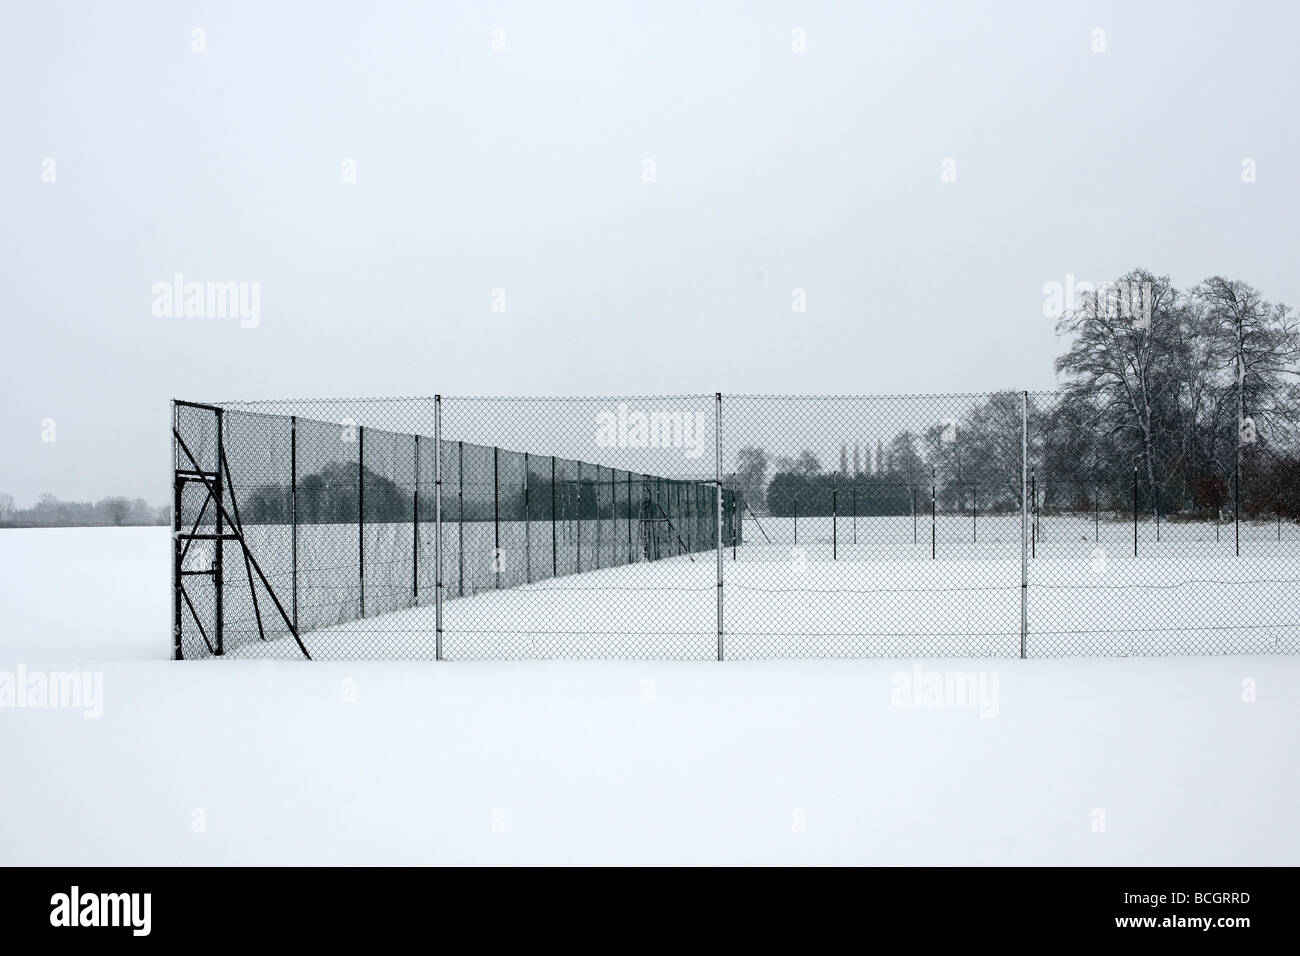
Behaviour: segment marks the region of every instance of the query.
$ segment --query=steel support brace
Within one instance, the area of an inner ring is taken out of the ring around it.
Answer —
[[[230,525],[235,531],[226,535],[226,539],[238,541],[251,566],[298,645],[304,656],[312,659],[300,637],[296,626],[276,594],[263,570],[252,553],[239,529],[239,525],[226,509],[213,479],[204,475],[197,480],[202,482],[217,506],[217,517]],[[200,471],[197,461],[180,434],[179,428],[174,426],[173,435],[177,445],[194,466],[196,471]],[[220,601],[220,591],[216,596]]]

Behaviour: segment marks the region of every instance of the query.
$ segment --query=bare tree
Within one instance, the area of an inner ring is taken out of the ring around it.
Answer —
[[[761,448],[754,446],[744,446],[737,452],[737,482],[742,494],[751,507],[762,510],[765,506],[766,480],[769,463],[767,453]]]
[[[1294,387],[1295,364],[1300,355],[1300,337],[1294,313],[1284,304],[1267,302],[1259,291],[1241,281],[1213,275],[1195,288],[1192,295],[1203,307],[1203,328],[1212,366],[1219,372],[1223,397],[1230,395],[1235,409],[1235,458],[1239,468],[1244,444],[1256,441],[1255,428],[1265,435],[1272,430],[1294,428],[1296,418]],[[1244,442],[1242,436],[1247,432],[1253,432]]]
[[[1178,319],[1179,295],[1167,276],[1157,277],[1142,269],[1127,272],[1117,283],[1118,288],[1139,289],[1136,307],[1117,308],[1117,298],[1104,292],[1085,294],[1077,308],[1065,314],[1057,324],[1058,333],[1072,337],[1068,349],[1055,361],[1056,371],[1067,377],[1063,388],[1068,397],[1092,399],[1097,409],[1097,425],[1108,438],[1126,438],[1134,445],[1133,464],[1144,468],[1147,486],[1154,492],[1159,486],[1158,464],[1163,456],[1164,423],[1161,413],[1177,401],[1176,351],[1179,340],[1173,331]]]
[[[798,457],[795,463],[795,471],[799,474],[806,476],[817,474],[821,472],[821,465],[819,460],[813,452],[805,450]]]

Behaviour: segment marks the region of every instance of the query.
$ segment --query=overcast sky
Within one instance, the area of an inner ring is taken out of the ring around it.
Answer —
[[[4,350],[0,487],[27,505],[42,491],[81,499],[121,493],[163,503],[168,493],[168,400],[406,394],[827,393],[939,392],[1051,387],[1058,344],[1043,310],[1045,282],[1105,279],[1142,265],[1187,286],[1214,272],[1246,279],[1272,298],[1300,304],[1296,96],[1300,6],[1293,3],[500,3],[8,3],[0,7],[0,224]],[[153,287],[179,273],[189,282],[259,282],[259,325],[246,329],[238,317],[159,317]],[[792,311],[793,289],[805,290],[807,312]],[[1245,159],[1255,161],[1256,182],[1242,182]]]

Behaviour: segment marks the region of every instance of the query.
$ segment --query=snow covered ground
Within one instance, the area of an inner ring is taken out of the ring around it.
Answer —
[[[40,864],[417,863],[869,863],[1300,864],[1300,656],[900,660],[414,662],[169,661],[168,531],[148,528],[0,531],[0,862]],[[15,683],[57,685],[56,674],[74,671],[98,676],[100,691],[68,707],[41,706]],[[751,576],[773,573],[762,562],[738,563]]]

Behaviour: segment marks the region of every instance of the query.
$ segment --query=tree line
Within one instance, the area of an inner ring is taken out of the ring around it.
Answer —
[[[155,508],[141,498],[131,499],[119,496],[106,497],[97,501],[63,501],[51,494],[42,494],[34,505],[28,508],[18,508],[11,494],[0,492],[0,527],[12,528],[31,527],[110,526],[135,526],[166,525],[170,523],[170,507]]]
[[[1183,290],[1168,278],[1139,269],[1078,295],[1056,324],[1064,349],[1054,362],[1061,386],[1054,394],[1029,396],[1029,456],[1036,506],[1041,510],[1132,510],[1164,514],[1222,514],[1238,501],[1245,518],[1268,514],[1300,520],[1300,338],[1295,311],[1239,280],[1216,276]],[[794,457],[771,456],[758,445],[739,449],[732,479],[751,506],[779,516],[791,514],[797,500],[800,514],[847,513],[844,495],[856,495],[857,514],[909,514],[917,494],[927,510],[932,486],[940,511],[1018,511],[1021,501],[1022,393],[1007,390],[973,402],[957,417],[918,424],[877,442],[875,452],[841,442],[838,468],[827,469],[810,449]]]
[[[491,475],[464,483],[444,481],[442,506],[445,518],[470,522],[538,520],[559,520],[634,519],[662,516],[701,519],[705,505],[711,506],[713,492],[699,482],[653,479],[644,483],[640,475],[632,475],[630,487],[625,472],[620,479],[559,479],[530,475],[526,490],[522,478],[495,483]],[[297,479],[295,496],[289,483],[262,483],[239,496],[242,521],[252,525],[289,524],[295,515],[299,524],[357,524],[363,510],[365,523],[410,523],[416,507],[415,489],[353,462],[338,461]],[[431,484],[421,489],[418,506],[421,521],[434,521],[434,490]]]

